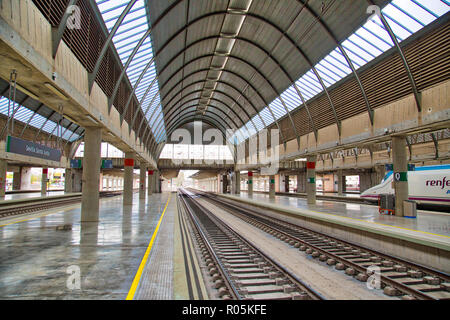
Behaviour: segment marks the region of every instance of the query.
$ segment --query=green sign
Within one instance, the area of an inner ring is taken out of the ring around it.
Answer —
[[[270,179],[270,183],[273,184],[275,184],[275,179]]]
[[[308,177],[308,182],[311,183],[315,183],[316,182],[314,177],[310,177],[309,179]]]
[[[395,172],[394,175],[394,181],[399,182],[404,182],[408,181],[407,178],[407,172]]]

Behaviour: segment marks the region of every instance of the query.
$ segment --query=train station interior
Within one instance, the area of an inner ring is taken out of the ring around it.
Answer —
[[[450,1],[443,0],[0,0],[0,300],[247,300],[450,300]],[[180,316],[231,312],[227,310],[192,309],[190,305]]]

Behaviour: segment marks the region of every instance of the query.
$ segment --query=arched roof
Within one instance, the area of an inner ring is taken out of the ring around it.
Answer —
[[[122,73],[128,76],[148,124],[143,130],[150,150],[155,150],[180,124],[190,120],[205,120],[224,130],[229,128],[235,130],[239,141],[274,123],[280,130],[279,120],[288,116],[291,132],[298,138],[297,130],[291,115],[292,110],[306,108],[311,128],[316,129],[308,108],[308,100],[320,93],[327,95],[331,115],[339,128],[339,120],[328,87],[348,75],[352,75],[356,79],[368,113],[372,120],[372,110],[363,86],[358,75],[357,69],[389,48],[396,46],[402,57],[402,51],[398,43],[428,23],[425,14],[436,18],[446,13],[445,2],[409,0],[407,4],[398,1],[376,0],[359,1],[347,0],[331,1],[277,0],[173,0],[169,1],[119,0],[114,1],[96,0],[97,4],[119,55],[125,67]],[[408,69],[407,60],[403,59],[413,93],[417,94],[413,75]],[[120,78],[112,95],[117,93]],[[369,22],[370,13],[375,14]],[[281,140],[286,140],[281,132]]]

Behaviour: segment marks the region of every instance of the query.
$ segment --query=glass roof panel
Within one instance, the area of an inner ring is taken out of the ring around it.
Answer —
[[[286,114],[286,111],[281,102],[279,99],[280,98],[277,98],[269,104],[270,108],[277,119],[280,118]]]
[[[49,133],[53,131],[53,135],[56,135],[57,130],[52,130],[58,125],[51,120],[49,120],[41,115],[36,113],[36,115],[33,111],[22,105],[17,109],[18,105],[16,102],[15,106],[17,110],[14,116],[15,121],[19,121],[25,124],[29,121],[29,126],[40,129],[45,122],[44,128],[43,126],[42,131]],[[0,99],[0,113],[6,116],[8,115],[8,103],[9,99],[2,96]],[[63,127],[62,131],[66,130],[67,132],[62,138],[66,140],[73,132]],[[70,141],[76,140],[80,136],[74,133]],[[12,111],[12,102],[10,105],[10,114]]]
[[[154,62],[150,63],[153,58],[153,53],[150,35],[147,36],[137,51],[130,63],[126,71],[128,78],[135,89],[135,94],[138,101],[142,101],[141,108],[143,113],[147,110],[148,104],[155,98],[146,116],[147,121],[155,110],[155,115],[149,124],[154,135],[156,134],[154,124],[160,121],[164,121],[162,115],[162,108],[159,102],[159,85],[157,79],[144,100],[142,100],[148,87],[157,76],[156,70]],[[145,0],[137,0],[123,20],[112,40],[117,50],[123,65],[127,63],[136,46],[144,36],[148,30],[149,25],[145,5]],[[98,6],[107,27],[110,32],[118,19],[130,1],[126,0],[116,0],[112,1],[96,0]],[[161,136],[165,138],[165,124],[161,131]]]
[[[281,96],[287,107],[289,111],[290,111],[294,109],[299,106],[302,102],[294,86],[295,85],[292,85],[286,90],[281,94]]]
[[[399,42],[410,36],[446,13],[450,10],[449,1],[445,0],[394,0],[383,8],[382,12],[390,27],[393,31]],[[386,29],[378,16],[373,16],[371,20],[366,21],[356,32],[341,43],[356,70],[392,47],[393,43]],[[352,72],[340,50],[336,48],[315,66],[325,85],[328,86],[340,80]],[[306,101],[321,93],[323,89],[312,69],[298,79],[295,83]],[[301,105],[301,99],[293,94],[293,89],[292,85],[280,95],[290,112]],[[283,117],[286,112],[278,97],[269,104],[277,119]],[[273,118],[266,106],[260,113],[267,126],[273,123]],[[257,124],[257,129],[261,130]]]

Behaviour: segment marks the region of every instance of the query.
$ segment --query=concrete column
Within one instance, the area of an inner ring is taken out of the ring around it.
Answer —
[[[153,170],[148,170],[148,176],[147,189],[147,193],[149,196],[152,195],[153,189]]]
[[[380,184],[386,173],[385,170],[385,166],[383,165],[376,165],[373,170],[372,175],[372,187],[376,185]]]
[[[304,171],[297,173],[297,193],[305,193],[306,191],[306,184],[305,186],[306,180],[306,172]]]
[[[234,178],[234,185],[233,183],[234,189],[234,194],[240,194],[241,184],[240,173],[239,171],[235,171],[233,176]]]
[[[371,173],[365,171],[365,172],[359,175],[360,183],[360,191],[361,193],[370,188],[372,184],[371,179]]]
[[[274,176],[275,180],[275,192],[281,192],[281,190],[280,185],[281,185],[280,181],[282,178],[281,179],[281,174],[278,174]],[[270,186],[269,187],[270,189]]]
[[[42,168],[41,185],[41,195],[45,195],[47,194],[48,180],[48,167],[44,167]]]
[[[226,174],[224,176],[223,174],[221,178],[222,184],[222,193],[227,193],[228,182],[228,178]]]
[[[99,190],[100,180],[101,152],[101,128],[93,127],[85,127],[84,146],[84,152],[82,178],[82,194],[81,217],[81,222],[97,222],[99,219]]]
[[[345,176],[343,176],[343,171],[344,170],[341,169],[337,170],[337,188],[338,194],[339,196],[343,196],[343,194],[345,186]]]
[[[20,189],[23,190],[30,190],[31,188],[31,167],[22,167],[21,170],[21,184]]]
[[[251,197],[253,196],[253,173],[252,171],[248,171],[248,196]]]
[[[133,171],[134,167],[134,153],[132,152],[126,152],[125,154],[124,165],[124,183],[123,200],[123,204],[126,205],[132,205],[133,201],[133,185],[134,175]]]
[[[290,182],[290,178],[289,175],[285,175],[284,178],[285,188],[284,186],[285,192],[289,193],[287,192],[291,191],[289,189]]]
[[[161,186],[160,175],[160,171],[156,171],[155,174],[156,172],[155,179],[155,186],[156,184],[155,191],[157,193],[161,193]]]
[[[21,190],[22,174],[22,167],[19,167],[17,172],[13,172],[13,177],[12,190]]]
[[[5,198],[6,184],[7,165],[7,161],[4,159],[0,159],[0,198],[3,199]]]
[[[278,181],[276,177],[276,192],[285,192],[285,176],[284,174],[280,174],[276,176],[278,176]]]
[[[275,199],[275,175],[270,175],[269,178],[269,199]]]
[[[406,137],[392,137],[392,150],[394,179],[395,201],[395,216],[404,216],[403,207],[403,201],[408,199],[408,192],[409,194],[407,177],[408,167],[408,160],[406,146]]]
[[[140,169],[140,177],[139,194],[139,198],[141,199],[145,199],[146,195],[146,172],[147,168],[146,164],[142,163],[141,162]]]
[[[66,168],[65,171],[65,189],[65,193],[71,193],[73,188],[72,170],[70,168]]]
[[[316,157],[315,155],[313,156],[308,156],[307,159],[307,170],[306,174],[307,180],[306,184],[307,202],[309,204],[315,204],[316,202],[316,182],[315,171]]]

